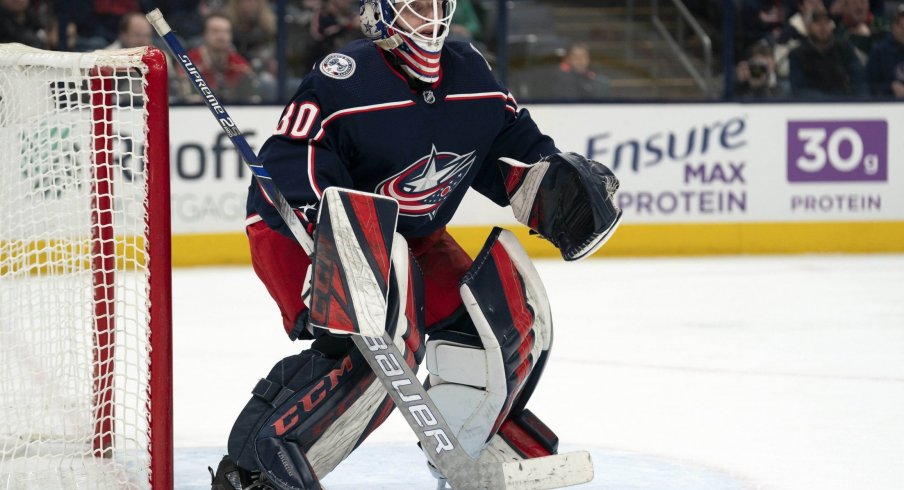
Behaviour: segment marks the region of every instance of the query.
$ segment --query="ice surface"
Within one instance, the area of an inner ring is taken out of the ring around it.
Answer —
[[[591,260],[575,263],[542,260],[537,265],[549,293],[557,333],[550,362],[529,407],[558,432],[565,450],[591,449],[598,476],[584,488],[631,489],[904,489],[904,255]],[[280,357],[296,353],[305,345],[286,340],[274,304],[249,268],[175,269],[174,274],[174,322],[176,485],[179,489],[206,488],[206,465],[216,466],[232,423],[254,384]],[[406,422],[395,413],[358,451],[325,480],[329,489],[376,488],[433,488]]]
[[[592,483],[571,488],[589,489],[652,490],[662,489],[675,490],[741,490],[747,488],[742,480],[727,473],[697,465],[651,456],[615,451],[592,449],[596,476]],[[422,454],[414,443],[365,443],[321,482],[329,490],[412,490],[435,489],[436,482],[427,469]],[[222,448],[179,448],[175,465],[178,490],[210,490],[210,477],[206,466],[213,466],[222,456]],[[586,449],[565,445],[563,451]]]

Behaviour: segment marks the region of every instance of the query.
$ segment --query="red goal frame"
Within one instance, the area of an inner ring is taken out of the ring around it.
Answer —
[[[149,268],[150,331],[149,418],[150,486],[155,490],[169,490],[173,489],[172,362],[171,253],[167,63],[163,52],[155,48],[148,48],[141,61],[147,66],[145,100],[147,115],[146,155],[148,196],[146,245]],[[94,402],[95,434],[92,444],[94,457],[108,457],[113,449],[113,428],[114,324],[116,253],[113,232],[112,165],[113,85],[113,68],[99,67],[91,70],[92,139],[95,157],[92,180],[92,264],[94,291],[96,343],[93,349],[94,366]]]

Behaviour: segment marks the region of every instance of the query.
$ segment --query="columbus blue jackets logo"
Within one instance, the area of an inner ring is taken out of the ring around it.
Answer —
[[[344,79],[348,78],[354,74],[356,65],[354,59],[345,55],[337,53],[333,53],[326,56],[320,64],[320,71],[324,74],[332,78],[339,79]]]
[[[438,152],[434,145],[429,154],[419,159],[397,174],[378,185],[374,192],[396,199],[399,203],[399,214],[409,216],[434,216],[436,211],[444,201],[462,181],[476,160],[475,150],[461,156],[450,152]]]

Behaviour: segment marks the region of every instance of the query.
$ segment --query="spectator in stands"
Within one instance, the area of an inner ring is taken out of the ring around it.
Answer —
[[[886,17],[885,6],[885,0],[867,0],[869,10],[873,17],[879,19],[883,19]],[[829,8],[830,15],[837,17],[841,17],[844,13],[846,0],[826,0],[826,3]]]
[[[837,2],[841,10],[841,23],[838,34],[847,38],[855,48],[861,63],[866,63],[873,45],[885,38],[888,32],[888,27],[883,16],[874,16],[870,9],[869,0],[841,0]]]
[[[598,99],[606,96],[608,92],[608,80],[591,70],[591,58],[588,46],[583,43],[575,43],[570,45],[559,67],[555,88],[557,98],[576,99]]]
[[[153,45],[153,29],[143,14],[139,12],[131,12],[122,16],[119,23],[117,40],[105,47],[106,50],[117,49],[130,49]],[[137,106],[143,103],[140,96],[143,92],[142,81],[139,77],[122,77],[116,79],[116,103],[123,106]],[[183,74],[174,69],[168,56],[167,61],[170,91],[173,101],[177,101],[177,96],[181,88]]]
[[[310,70],[314,62],[310,57],[312,53],[311,45],[314,43],[311,26],[315,14],[321,8],[321,0],[296,0],[287,4],[285,21],[286,33],[285,42],[287,71],[288,81],[286,87],[295,87]]]
[[[39,17],[34,9],[30,8],[29,0],[0,0],[0,43],[20,43],[39,48],[45,47],[42,25]]]
[[[43,24],[47,26],[46,35],[50,36],[50,25],[57,17],[66,19],[75,24],[77,33],[73,47],[68,34],[66,43],[70,45],[69,50],[82,51],[92,51],[105,48],[117,39],[120,17],[127,13],[145,10],[154,5],[154,0],[30,0]],[[60,48],[55,42],[46,44],[58,49]],[[67,32],[72,28],[67,26]],[[5,16],[0,15],[0,20]]]
[[[869,55],[869,59],[866,69],[870,90],[873,95],[888,97],[904,98],[904,5],[899,5],[895,16],[891,24],[891,32],[887,39],[876,45]]]
[[[169,24],[177,35],[190,43],[199,38],[203,24],[203,16],[201,4],[201,0],[157,0],[156,3],[165,16]]]
[[[277,26],[276,17],[266,0],[229,0],[226,10],[234,25],[233,42],[238,53],[247,59],[252,65],[263,64],[265,60],[271,60],[274,54]],[[255,71],[260,71],[260,67],[255,66]]]
[[[855,96],[862,96],[867,94],[863,67],[849,42],[834,36],[834,23],[824,10],[808,14],[805,19],[808,37],[802,44],[790,53],[790,78],[792,94],[796,96],[813,98]]]
[[[126,14],[132,12],[142,12],[142,6],[140,0],[93,0],[93,26],[95,30],[94,35],[102,37],[109,43],[114,42],[117,37],[117,33],[121,17]]]
[[[791,51],[801,45],[807,37],[806,16],[813,12],[825,12],[825,5],[822,0],[798,0],[797,5],[797,11],[790,17],[776,41],[773,52],[776,63],[776,73],[779,79],[785,82],[789,79],[790,73],[789,60]]]
[[[43,31],[44,37],[44,44],[43,48],[49,50],[72,51],[81,51],[77,45],[78,41],[78,31],[75,23],[71,22],[67,23],[66,38],[66,47],[60,46],[59,31],[59,23],[56,17],[51,16],[47,21],[47,28]]]
[[[358,2],[354,0],[323,0],[320,8],[314,12],[310,28],[311,35],[313,42],[310,48],[309,59],[315,62],[324,56],[341,48],[353,40],[363,36],[358,21]]]
[[[228,16],[220,13],[213,13],[205,16],[202,34],[203,43],[188,53],[210,86],[224,101],[241,102],[260,102],[261,98],[258,92],[258,83],[253,71],[246,59],[236,52],[232,43],[233,26]],[[182,95],[187,101],[196,101],[200,100],[191,87],[183,84]]]
[[[110,44],[104,49],[115,49],[134,48],[144,46],[151,46],[153,43],[153,32],[151,26],[143,14],[139,12],[132,12],[122,16],[119,23],[117,40]]]
[[[237,52],[247,60],[254,71],[260,85],[259,92],[262,96],[262,100],[268,102],[275,101],[276,93],[276,80],[277,62],[275,58],[276,16],[266,0],[229,0],[227,7],[227,12],[233,22],[234,27],[233,36],[233,42]]]
[[[736,77],[735,96],[739,98],[773,98],[787,96],[787,91],[784,85],[779,82],[775,69],[776,65],[771,45],[764,39],[751,47],[747,58],[739,63],[736,68]]]
[[[740,0],[739,37],[742,46],[749,46],[764,38],[772,40],[778,37],[789,14],[787,5],[782,1],[770,0]]]

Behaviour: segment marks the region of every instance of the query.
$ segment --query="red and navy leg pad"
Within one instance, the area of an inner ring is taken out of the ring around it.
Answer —
[[[528,256],[511,232],[496,228],[461,282],[460,293],[474,329],[448,329],[432,334],[427,343],[427,367],[430,372],[429,393],[458,437],[463,447],[471,456],[476,457],[500,428],[514,407],[520,412],[539,376],[538,366],[551,346],[552,326],[545,290]]]
[[[393,244],[396,237],[403,238],[395,233],[399,205],[397,201],[381,196],[333,187],[326,190],[321,201],[314,243],[311,295],[307,303],[310,307],[309,326],[326,329],[339,334],[349,333],[378,337],[384,333],[385,299],[388,294],[392,254],[396,252]],[[400,247],[403,263],[408,259],[408,247]],[[401,265],[407,270],[407,262]]]
[[[393,407],[392,401],[350,339],[323,335],[313,342],[311,349],[279,361],[265,378],[260,380],[253,390],[253,395],[235,422],[228,443],[229,456],[242,468],[261,472],[266,479],[286,482],[284,488],[312,488],[311,482],[328,474],[389,416]],[[408,364],[416,371],[425,353],[423,318],[416,268],[408,268],[403,276],[398,266],[399,275],[391,274],[386,331],[395,339]],[[408,287],[399,287],[399,278],[405,278]]]

